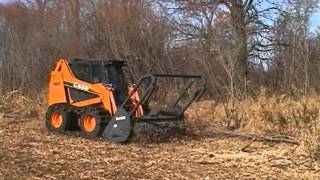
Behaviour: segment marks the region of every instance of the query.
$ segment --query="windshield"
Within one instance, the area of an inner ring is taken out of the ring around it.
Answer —
[[[74,75],[80,80],[91,83],[99,83],[104,82],[106,81],[104,76],[103,75],[102,66],[97,65],[83,64],[73,64],[70,66],[72,70]]]
[[[114,87],[120,87],[125,86],[129,83],[132,84],[133,82],[132,78],[128,75],[127,71],[125,66],[117,65],[108,65],[104,66],[100,65],[84,64],[79,64],[75,63],[70,65],[74,75],[80,80],[91,83],[101,83],[108,84]]]

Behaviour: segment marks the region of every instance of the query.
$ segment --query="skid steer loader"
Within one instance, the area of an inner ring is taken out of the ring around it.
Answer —
[[[183,117],[183,113],[190,105],[193,101],[198,100],[203,94],[206,88],[206,82],[201,76],[191,75],[148,74],[141,77],[137,84],[133,83],[129,75],[125,69],[127,65],[127,61],[110,60],[103,60],[75,59],[69,62],[67,59],[59,59],[50,75],[48,94],[48,108],[46,114],[45,124],[48,130],[55,131],[63,133],[67,131],[80,130],[81,135],[86,138],[93,138],[101,136],[114,142],[126,142],[132,134],[134,125],[139,122],[178,121]],[[149,99],[155,88],[158,80],[162,78],[180,78],[188,80],[184,87],[180,93],[169,107],[169,110],[159,109],[151,109],[148,105]],[[196,87],[192,94],[188,94],[189,99],[185,102],[183,106],[178,105],[181,100],[190,88],[196,82]]]

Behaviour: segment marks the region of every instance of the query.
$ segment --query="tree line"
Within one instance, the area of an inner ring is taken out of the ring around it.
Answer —
[[[0,78],[2,82],[0,89],[7,91],[19,89],[26,93],[41,89],[46,88],[49,74],[55,60],[60,57],[69,57],[123,59],[127,59],[136,77],[150,71],[161,73],[196,73],[206,77],[208,84],[208,97],[217,99],[234,98],[240,98],[257,93],[261,87],[265,87],[270,93],[284,93],[292,95],[303,95],[320,92],[320,31],[311,31],[311,16],[318,11],[319,0],[157,0],[15,0],[0,4]]]

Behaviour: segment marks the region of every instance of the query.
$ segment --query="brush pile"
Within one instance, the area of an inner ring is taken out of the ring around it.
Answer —
[[[29,118],[39,118],[44,108],[43,98],[34,100],[36,99],[31,99],[24,96],[23,96],[21,92],[17,90],[2,94],[0,97],[0,120],[6,119],[8,121],[18,121],[22,120],[22,121]]]

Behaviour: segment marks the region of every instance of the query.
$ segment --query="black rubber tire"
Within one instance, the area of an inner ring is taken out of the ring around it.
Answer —
[[[100,110],[95,108],[88,108],[80,117],[79,124],[81,131],[81,135],[86,138],[91,139],[98,137],[101,135],[107,124],[109,119],[104,110]],[[84,120],[87,115],[94,117],[96,122],[95,129],[89,132],[85,130],[84,125]]]
[[[46,116],[45,125],[48,130],[63,133],[66,131],[74,130],[77,126],[77,120],[76,115],[71,112],[70,108],[63,104],[59,104],[55,105],[49,106],[48,111],[47,109]],[[58,128],[54,127],[51,120],[52,116],[54,113],[58,113],[61,114],[62,118],[62,122],[60,127]]]

